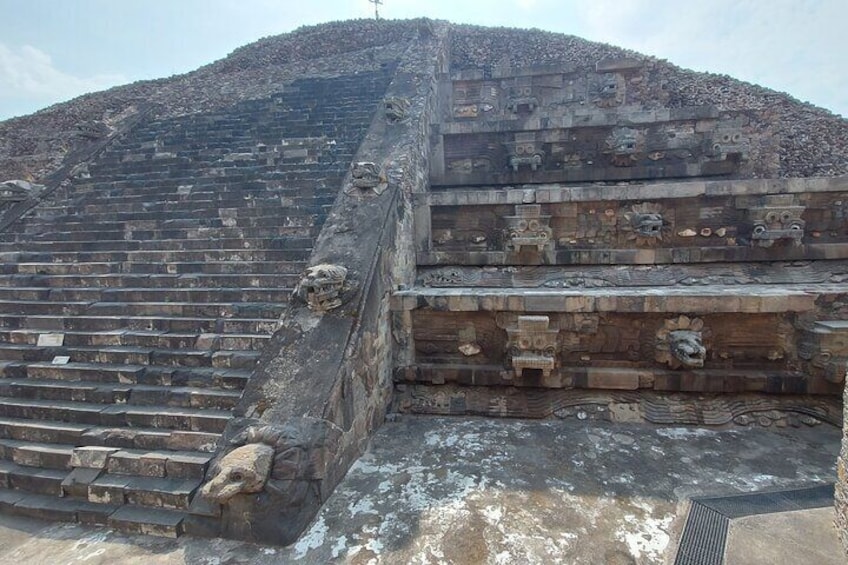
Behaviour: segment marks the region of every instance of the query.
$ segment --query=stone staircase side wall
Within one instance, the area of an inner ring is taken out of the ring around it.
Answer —
[[[186,530],[197,535],[212,535],[276,544],[290,544],[297,539],[367,444],[370,435],[382,424],[392,397],[393,342],[391,336],[390,294],[396,288],[411,285],[415,278],[412,219],[412,195],[428,189],[430,119],[435,106],[436,72],[443,71],[447,60],[444,26],[426,25],[408,48],[385,95],[395,112],[378,110],[318,239],[300,287],[256,369],[233,419],[220,441],[216,460],[206,478],[211,481],[225,481],[229,471],[237,467],[259,470],[264,480],[260,491],[242,492],[220,505],[198,496]],[[332,298],[312,292],[330,275],[344,273],[344,280],[334,287]],[[260,445],[273,446],[273,458],[269,472],[264,449]]]
[[[836,511],[835,524],[844,550],[848,555],[848,425],[843,424],[843,437],[841,450],[837,460],[837,477],[835,487],[835,507]],[[843,397],[844,422],[848,422],[848,387],[846,387]]]

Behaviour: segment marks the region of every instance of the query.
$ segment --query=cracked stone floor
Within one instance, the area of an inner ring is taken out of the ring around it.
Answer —
[[[668,564],[673,562],[677,542],[686,517],[687,498],[832,482],[841,432],[824,424],[813,428],[757,428],[724,430],[615,424],[590,420],[530,421],[405,416],[386,424],[373,439],[369,452],[356,463],[301,540],[286,549],[227,541],[184,538],[176,540],[118,534],[114,531],[0,516],[0,563],[170,564],[271,564],[275,563],[428,564]],[[789,543],[805,536],[781,536],[779,530],[800,524],[816,531],[817,552],[830,554],[837,550],[829,508],[797,515],[773,516],[770,522],[754,518],[732,525],[725,562],[742,562],[758,547],[775,549],[783,538]],[[817,565],[816,552],[805,553],[789,562],[804,565],[804,554]]]

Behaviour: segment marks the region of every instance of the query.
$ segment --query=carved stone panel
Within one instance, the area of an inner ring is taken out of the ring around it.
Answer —
[[[791,196],[784,195],[764,196],[760,204],[748,208],[747,215],[751,230],[750,234],[751,244],[757,247],[770,247],[779,241],[787,241],[797,246],[801,245],[805,232],[806,222],[801,218],[806,206],[797,205],[797,199]]]
[[[552,232],[550,225],[551,216],[541,215],[541,205],[515,205],[515,215],[504,217],[506,227],[504,240],[506,252],[520,253],[524,247],[534,248],[539,253],[553,249]]]
[[[524,167],[528,167],[533,171],[539,170],[543,165],[545,157],[545,153],[542,147],[542,143],[536,140],[534,134],[521,133],[523,134],[515,134],[515,141],[504,143],[509,156],[508,161],[509,167],[515,172]]]
[[[815,323],[813,327],[803,332],[801,341],[798,346],[798,357],[804,361],[803,365],[806,372],[812,376],[820,376],[833,383],[844,383],[848,364],[848,322],[842,321],[823,321]]]
[[[515,377],[520,378],[524,375],[524,370],[536,370],[541,371],[544,377],[549,377],[558,365],[558,329],[550,329],[550,317],[543,315],[518,315],[516,326],[506,328],[508,337],[507,348],[507,363],[514,372]]]

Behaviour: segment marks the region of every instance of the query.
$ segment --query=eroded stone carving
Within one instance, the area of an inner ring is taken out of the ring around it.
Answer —
[[[505,249],[509,252],[520,252],[523,247],[535,247],[539,253],[552,248],[552,230],[550,226],[551,216],[541,215],[541,205],[533,204],[531,205],[515,205],[515,216],[505,216],[506,225],[505,238]]]
[[[791,240],[795,246],[801,245],[806,223],[801,217],[805,209],[805,206],[775,206],[766,205],[748,208],[748,216],[752,225],[751,238],[752,245],[760,247],[772,247],[777,240]]]
[[[599,78],[596,84],[596,88],[595,97],[593,101],[598,107],[605,108],[609,108],[621,105],[624,100],[624,82],[622,77],[615,73],[603,73]]]
[[[40,191],[44,189],[43,185],[36,184],[21,180],[8,180],[0,184],[0,202],[17,202],[25,200],[31,196],[37,195]]]
[[[613,165],[621,167],[631,166],[641,159],[645,148],[645,135],[641,131],[626,127],[614,128],[606,140],[606,153],[610,156],[610,160]]]
[[[557,343],[559,330],[550,328],[550,318],[546,316],[518,316],[516,327],[506,327],[508,337],[507,350],[507,362],[512,369],[516,377],[521,378],[526,370],[540,370],[544,377],[549,377],[556,367],[558,350]]]
[[[633,241],[638,245],[655,245],[663,240],[663,231],[665,227],[661,205],[654,203],[643,203],[634,205],[627,211],[623,213],[624,222],[621,228],[626,234],[627,240]]]
[[[308,268],[302,277],[296,290],[297,295],[307,302],[310,309],[314,311],[322,312],[337,308],[342,305],[341,294],[348,272],[344,266],[329,264],[320,264]]]
[[[408,99],[400,97],[390,97],[385,99],[385,113],[387,120],[391,123],[395,123],[403,121],[406,118],[410,103]]]
[[[76,134],[80,137],[91,140],[97,140],[105,138],[112,133],[113,128],[101,121],[96,120],[94,121],[81,123],[76,125]]]
[[[797,349],[799,358],[805,361],[805,372],[812,376],[821,377],[832,383],[844,383],[848,366],[848,322],[834,320],[817,322],[811,329],[805,331]]]
[[[321,484],[336,453],[342,433],[338,427],[323,419],[304,417],[289,420],[281,425],[263,425],[257,421],[234,436],[229,443],[230,451],[215,461],[207,474],[208,481],[200,491],[203,498],[223,506],[222,525],[224,534],[237,536],[245,540],[279,543],[291,543],[317,511],[322,500]]]
[[[686,368],[700,368],[704,365],[707,350],[703,342],[703,331],[704,325],[702,320],[698,318],[690,318],[685,315],[674,319],[666,320],[658,332],[656,338],[656,361],[667,364],[671,369]]]
[[[522,86],[514,87],[511,92],[511,95],[506,106],[509,111],[513,113],[532,112],[540,106],[538,98],[534,96],[532,87],[527,84]]]
[[[370,190],[379,195],[387,188],[387,178],[385,174],[378,165],[372,162],[354,162],[351,166],[351,187],[364,192]]]
[[[519,139],[517,134],[516,141],[505,144],[509,152],[509,165],[515,173],[523,166],[529,166],[532,171],[536,171],[543,165],[545,154],[540,144],[531,138]]]
[[[210,481],[205,484],[201,491],[202,496],[222,504],[226,503],[229,499],[238,494],[250,494],[262,491],[269,477],[275,453],[273,446],[262,443],[251,443],[239,447],[226,454],[218,464],[219,470]]]
[[[711,138],[711,144],[710,151],[713,158],[719,160],[729,160],[743,161],[747,160],[750,148],[750,140],[738,127],[728,126],[719,126],[714,132]]]

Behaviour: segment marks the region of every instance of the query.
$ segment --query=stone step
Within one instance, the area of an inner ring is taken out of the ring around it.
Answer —
[[[18,465],[45,469],[64,470],[68,469],[74,449],[73,445],[41,443],[9,439],[0,439],[0,461],[10,461]]]
[[[190,387],[145,385],[139,384],[112,384],[97,382],[32,379],[0,379],[0,396],[49,401],[76,401],[95,404],[125,404],[143,406],[160,406],[199,408],[206,408],[218,410],[230,410],[235,407],[241,396],[240,391]]]
[[[165,196],[138,195],[134,198],[110,197],[108,202],[79,202],[69,201],[39,206],[37,214],[42,216],[47,215],[82,215],[145,212],[171,212],[175,207],[190,208],[193,213],[205,211],[208,216],[216,217],[221,208],[243,210],[255,208],[268,209],[278,208],[285,214],[291,207],[295,212],[332,204],[335,198],[335,194],[320,195],[300,194],[291,191],[286,193],[267,192],[260,195],[244,195],[236,193],[217,194],[213,193],[185,195],[173,194]]]
[[[199,239],[111,239],[99,238],[94,241],[52,241],[46,240],[22,242],[0,242],[0,252],[19,252],[24,254],[28,252],[36,253],[43,252],[87,252],[104,251],[108,252],[137,251],[207,250],[212,249],[220,250],[303,249],[311,249],[313,245],[313,237],[287,236],[260,239],[250,238],[233,238],[219,239],[206,237]]]
[[[62,497],[62,482],[68,474],[68,470],[50,469],[45,469],[20,465],[10,461],[0,459],[0,487],[10,489],[18,490],[37,494],[50,495],[58,497]]]
[[[230,411],[176,407],[155,407],[124,405],[106,405],[77,402],[49,401],[0,397],[0,417],[42,420],[87,424],[92,426],[109,427],[152,428],[156,429],[194,431],[213,433],[221,433],[232,415]]]
[[[277,319],[285,307],[285,302],[261,303],[262,302],[222,304],[218,303],[164,302],[102,302],[74,301],[0,300],[0,314],[50,315],[67,316],[89,315],[96,316],[173,316],[215,318],[227,317],[238,318],[256,318]]]
[[[163,349],[193,349],[214,351],[223,350],[250,350],[261,351],[270,338],[270,334],[228,334],[193,332],[183,333],[152,331],[135,331],[123,329],[91,332],[61,332],[62,346],[73,347],[100,346],[104,345],[111,346],[139,347]],[[0,329],[0,342],[28,345],[38,345],[39,340],[52,339],[43,335],[56,335],[55,332],[48,332],[41,330],[27,329],[5,330]]]
[[[289,206],[283,208],[279,206],[259,208],[230,208],[231,214],[221,215],[217,206],[208,210],[201,209],[163,210],[82,213],[76,214],[67,212],[63,210],[47,210],[40,208],[34,209],[35,217],[61,225],[68,223],[80,222],[82,218],[92,223],[155,220],[159,222],[221,219],[227,218],[233,220],[233,225],[239,224],[244,220],[273,217],[308,217],[324,213],[329,209],[329,204],[323,205],[311,205]]]
[[[55,288],[43,287],[0,287],[0,301],[101,302],[173,302],[187,303],[191,302],[208,303],[288,303],[293,288],[225,288],[141,288],[125,287],[109,288],[87,287],[74,288],[70,287]]]
[[[187,509],[194,493],[200,486],[202,479],[196,478],[173,478],[139,477],[128,475],[119,475],[110,473],[101,475],[88,485],[88,501],[100,504],[134,505],[170,509]]]
[[[98,225],[82,225],[80,230],[59,230],[54,224],[44,223],[28,222],[21,231],[7,232],[0,234],[0,241],[10,242],[33,241],[71,241],[90,242],[102,240],[114,240],[135,239],[144,241],[167,240],[236,238],[263,239],[278,237],[316,237],[320,229],[311,225],[278,226],[253,228],[234,226],[197,226],[163,229],[154,222],[124,223],[117,227],[107,223],[102,230]]]
[[[274,262],[287,261],[307,261],[312,248],[300,248],[298,249],[207,249],[193,250],[135,251],[47,252],[34,252],[0,253],[0,261],[17,261],[25,263],[41,262],[46,263],[68,263],[91,262],[95,263],[114,262],[147,263],[192,262],[203,261],[216,262],[220,261],[237,262],[270,261]]]
[[[76,446],[97,446],[127,449],[192,451],[207,453],[213,452],[220,433],[208,432],[136,427],[130,428],[95,426],[86,424],[57,421],[38,421],[22,418],[0,417],[0,437],[30,442],[70,444]]]
[[[179,317],[165,316],[137,316],[133,317],[80,315],[71,317],[58,317],[54,315],[32,315],[24,314],[0,314],[0,328],[72,331],[103,331],[126,330],[176,332],[194,332],[248,334],[272,334],[278,323],[276,318]]]
[[[193,274],[178,275],[140,274],[70,275],[38,275],[22,274],[0,275],[0,287],[95,288],[161,288],[165,289],[188,288],[273,288],[292,289],[298,284],[299,272],[289,274],[233,274],[229,275]]]
[[[0,489],[0,512],[11,515],[54,521],[72,522],[90,525],[107,525],[107,518],[120,508],[116,505],[97,504],[74,498],[58,498],[53,496],[29,493],[17,490]],[[167,527],[161,531],[169,531]]]
[[[278,213],[273,215],[230,218],[225,220],[220,217],[199,216],[195,218],[176,217],[172,218],[163,218],[159,215],[138,215],[134,218],[111,219],[97,218],[97,222],[75,216],[59,218],[51,217],[37,218],[30,216],[25,219],[25,233],[47,231],[69,232],[74,231],[125,231],[129,227],[145,222],[148,230],[207,229],[235,228],[246,229],[262,228],[275,229],[298,227],[310,228],[323,222],[329,209],[322,207],[323,212],[312,214],[288,214]]]
[[[81,275],[114,274],[123,273],[134,274],[300,274],[305,268],[306,260],[296,261],[255,261],[251,262],[237,261],[155,262],[135,262],[123,261],[101,262],[86,262],[78,261],[70,263],[36,262],[14,262],[0,263],[0,274]]]
[[[241,390],[251,375],[250,369],[235,369],[211,367],[171,367],[147,365],[123,365],[74,362],[60,365],[49,363],[27,363],[22,373],[7,376],[18,377],[25,376],[31,379],[39,379],[69,381],[86,381],[103,383],[138,384],[161,386],[181,386],[235,390]]]

